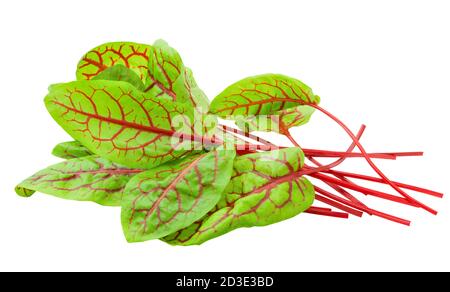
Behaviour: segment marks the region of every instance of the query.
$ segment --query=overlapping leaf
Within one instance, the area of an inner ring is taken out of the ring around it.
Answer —
[[[185,67],[179,54],[176,50],[171,47],[163,40],[157,40],[151,48],[150,52],[149,63],[146,86],[146,92],[149,92],[158,97],[164,94],[171,97],[172,101],[180,102],[190,104],[200,112],[207,112],[209,104],[209,100],[204,93],[198,86],[193,76],[192,72],[189,68]]]
[[[77,69],[77,80],[105,80],[124,81],[128,82],[140,90],[147,92],[151,95],[162,99],[167,98],[173,101],[189,104],[199,112],[203,113],[208,111],[209,101],[205,94],[198,86],[189,68],[185,67],[178,52],[162,40],[157,40],[153,46],[134,43],[124,42],[107,43],[97,47],[87,53],[80,62]]]
[[[91,79],[94,80],[101,80],[122,81],[127,82],[134,86],[137,90],[144,91],[145,89],[145,85],[137,74],[131,69],[119,64],[120,65],[115,65],[106,69]]]
[[[47,108],[52,116],[75,140],[79,141],[92,152],[118,163],[129,167],[144,168],[151,168],[163,163],[180,157],[197,149],[201,148],[202,136],[196,133],[188,132],[192,128],[185,125],[194,125],[193,111],[181,104],[170,102],[164,99],[156,99],[138,90],[127,82],[96,80],[98,81],[80,81],[52,86],[48,95],[45,100]],[[181,134],[186,136],[180,139]],[[182,127],[182,132],[177,130]]]
[[[308,180],[298,174],[303,165],[303,152],[298,148],[289,148],[281,150],[252,154],[238,157],[235,161],[233,175],[224,196],[212,211],[195,223],[164,238],[163,240],[174,245],[191,245],[200,244],[210,239],[214,238],[241,227],[263,226],[281,221],[292,217],[304,211],[310,207],[314,199],[314,188]]]
[[[56,196],[61,198],[82,201],[92,201],[103,205],[112,206],[120,206],[124,189],[130,178],[143,171],[139,169],[129,169],[111,162],[107,159],[96,156],[87,156],[87,157],[72,159],[49,167],[35,174],[21,183],[16,188],[16,192],[22,196],[29,196],[31,192],[36,191]]]
[[[77,67],[77,80],[90,80],[107,69],[116,65],[122,65],[131,70],[144,82],[146,81],[148,72],[149,55],[151,46],[143,44],[128,42],[114,42],[101,45],[93,49],[83,56]]]
[[[265,115],[273,114],[278,111],[306,104],[317,104],[320,100],[319,96],[314,95],[311,89],[299,80],[279,74],[266,74],[247,78],[237,82],[227,88],[214,99],[211,104],[210,112],[224,118],[240,116]]]
[[[269,115],[265,115],[249,116],[241,117],[236,120],[236,124],[242,129],[247,132],[260,131],[268,131],[277,132],[283,134],[287,133],[290,128],[303,125],[309,121],[311,117],[314,112],[314,108],[307,106],[299,106],[291,108],[285,109]]]
[[[163,40],[157,40],[150,50],[150,55],[148,69],[147,79],[146,83],[148,87],[146,91],[152,91],[157,93],[153,95],[165,94],[169,95],[174,102],[178,99],[174,89],[174,83],[183,72],[184,66],[181,58],[177,51],[171,47]]]
[[[180,161],[172,162],[147,171],[133,178],[126,187],[122,208],[122,224],[127,240],[131,242],[143,241],[162,237],[188,226],[201,218],[218,203],[223,191],[229,182],[232,171],[235,154],[234,150],[218,150],[207,153],[188,157]]]
[[[174,90],[177,95],[177,101],[186,102],[192,105],[195,109],[198,115],[206,114],[209,109],[209,100],[205,93],[201,90],[194,78],[191,69],[185,67],[183,72],[178,78],[175,82],[174,86]]]
[[[70,141],[68,142],[64,142],[57,145],[56,145],[52,151],[53,155],[60,158],[67,159],[79,158],[92,155],[93,153],[91,152],[84,146],[79,142],[77,141]]]

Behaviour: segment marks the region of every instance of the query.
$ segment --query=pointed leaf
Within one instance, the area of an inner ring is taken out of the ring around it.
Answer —
[[[209,109],[209,100],[205,93],[200,89],[195,80],[191,69],[185,67],[183,72],[174,83],[174,91],[177,95],[177,101],[186,102],[192,105],[196,110],[197,114],[201,115],[207,113]]]
[[[68,142],[64,142],[57,145],[56,145],[52,151],[53,155],[60,158],[67,159],[79,158],[92,155],[93,153],[91,152],[84,146],[79,142],[77,141],[70,141]]]
[[[229,117],[256,115],[269,115],[281,110],[290,108],[305,104],[317,104],[320,100],[319,96],[314,95],[311,89],[306,85],[300,81],[293,78],[277,74],[265,74],[260,76],[251,77],[241,80],[230,86],[215,98],[211,104],[210,112],[224,118]]]
[[[216,207],[200,220],[188,227],[164,238],[163,240],[174,245],[191,245],[200,244],[210,239],[214,238],[241,227],[263,226],[281,221],[292,217],[304,211],[310,207],[314,199],[314,190],[312,184],[305,178],[297,173],[302,168],[304,156],[300,148],[289,148],[281,150],[245,155],[235,159],[232,179],[226,189],[225,194]]]
[[[149,56],[151,46],[143,44],[139,44],[130,42],[114,42],[104,44],[93,49],[86,54],[79,63],[77,69],[77,80],[90,80],[105,70],[115,65],[122,65],[130,69],[137,74],[143,82],[147,79]]]
[[[190,104],[199,112],[204,113],[208,111],[209,101],[205,94],[198,86],[193,76],[191,69],[185,67],[179,53],[162,40],[159,40],[155,42],[150,51],[148,76],[146,84],[146,92],[149,92],[158,97],[164,94],[168,95],[174,101]]]
[[[115,65],[106,69],[91,79],[94,80],[101,80],[122,81],[127,82],[134,86],[137,90],[144,91],[145,89],[145,85],[137,74],[131,69],[119,64],[120,65]]]
[[[194,125],[193,109],[186,109],[184,105],[163,100],[156,100],[125,82],[96,80],[97,81],[81,81],[51,86],[49,95],[45,99],[47,108],[52,116],[75,140],[79,141],[92,152],[125,166],[139,168],[151,168],[163,163],[180,157],[197,149],[201,149],[202,134],[191,133],[191,127],[185,125]],[[181,142],[179,138],[180,134],[187,135]],[[194,145],[189,139],[195,140]],[[181,132],[177,130],[181,128]]]
[[[247,132],[260,131],[270,131],[285,134],[290,128],[300,126],[306,124],[310,119],[315,109],[309,106],[298,106],[296,107],[290,108],[282,110],[270,115],[262,115],[242,117],[236,119],[236,124],[243,130]]]
[[[28,190],[40,192],[66,199],[82,201],[91,201],[108,206],[120,206],[124,188],[130,178],[143,171],[139,169],[129,169],[111,162],[104,158],[97,156],[89,156],[65,161],[42,170],[19,184],[16,190]]]
[[[235,152],[230,150],[218,150],[204,154],[188,157],[182,160],[169,163],[143,173],[132,179],[126,188],[122,209],[122,223],[125,235],[129,242],[136,242],[159,238],[165,236],[189,225],[201,218],[218,203],[223,191],[230,180]]]
[[[174,89],[174,83],[183,72],[184,66],[181,58],[177,51],[171,47],[163,40],[157,40],[150,49],[147,79],[146,83],[147,87],[146,91],[151,91],[156,96],[163,94],[169,95],[173,101],[177,101],[177,95]]]

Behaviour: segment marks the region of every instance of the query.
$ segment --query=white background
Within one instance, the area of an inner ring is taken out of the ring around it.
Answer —
[[[322,105],[340,117],[356,131],[361,123],[369,125],[362,143],[371,151],[424,150],[425,157],[379,162],[380,167],[393,178],[442,191],[448,193],[449,140],[450,8],[448,1],[191,1],[41,1],[4,1],[0,10],[1,101],[0,112],[1,137],[0,198],[0,270],[89,271],[322,271],[349,270],[353,271],[450,270],[450,208],[447,198],[439,200],[416,195],[441,211],[438,216],[376,200],[367,200],[370,205],[413,220],[413,225],[409,228],[368,216],[342,220],[304,214],[272,226],[235,231],[198,247],[172,247],[158,241],[128,245],[122,235],[119,209],[102,207],[95,204],[67,201],[39,194],[27,199],[15,196],[14,185],[39,169],[60,161],[49,154],[55,143],[70,139],[47,113],[42,101],[49,84],[73,80],[77,62],[84,52],[104,42],[125,40],[148,43],[162,37],[180,51],[186,64],[193,69],[198,83],[211,98],[231,83],[247,76],[269,72],[283,73],[300,79],[312,87],[322,98]],[[304,146],[327,149],[344,150],[350,142],[347,135],[328,119],[316,112],[310,124],[295,131]],[[369,171],[364,162],[353,160],[341,167],[346,170]]]

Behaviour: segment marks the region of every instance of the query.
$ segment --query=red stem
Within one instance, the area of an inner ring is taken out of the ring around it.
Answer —
[[[326,173],[329,173],[334,175],[338,175],[344,177],[348,177],[369,181],[386,184],[387,183],[383,180],[379,178],[366,175],[359,174],[341,171],[333,170],[327,170]],[[443,193],[438,192],[423,188],[419,187],[394,181],[392,181],[393,183],[402,188],[408,189],[440,198],[443,198]]]
[[[235,128],[229,127],[225,125],[220,125],[224,131],[229,132],[243,136],[251,139],[261,143],[268,146],[273,146],[277,147],[275,144],[271,143],[271,142],[259,137],[248,132],[245,132],[241,130]]]
[[[323,157],[343,157],[350,158],[365,157],[360,153],[351,153],[332,151],[328,151],[309,149],[302,148],[302,149],[306,156]],[[397,156],[393,155],[380,153],[368,153],[369,157],[379,159],[388,159],[395,160]]]
[[[353,196],[349,193],[335,184],[328,182],[324,182],[326,183],[331,187],[333,188],[342,195],[353,202],[363,207],[367,207]],[[314,170],[319,170],[319,169],[327,167],[334,167],[345,160],[346,156],[342,156],[341,158],[333,163],[328,165],[329,166],[325,166],[317,162],[315,163],[319,166]],[[298,147],[300,147],[300,146],[292,136],[289,131],[284,131],[285,135],[290,139],[292,143]],[[359,130],[357,135],[357,139],[360,139],[363,134],[365,130],[365,125],[362,125]],[[348,154],[354,149],[356,143],[352,143],[349,147],[346,152],[343,153]],[[343,210],[354,215],[358,216],[358,215],[347,210]]]
[[[308,209],[312,209],[324,211],[332,211],[332,209],[330,208],[318,207],[316,206],[312,206]]]
[[[372,215],[392,221],[398,223],[409,226],[411,222],[407,220],[388,214],[369,208],[365,208],[357,205],[352,202],[349,201],[339,197],[327,191],[320,188],[321,187],[314,186],[316,191],[317,192],[329,198],[356,209],[367,213],[371,213]]]
[[[333,184],[329,182],[324,182],[334,189],[339,193],[351,201],[363,207],[368,208],[368,207],[355,197],[339,186],[335,184]],[[322,164],[313,158],[312,157],[308,157],[309,160],[318,166],[321,166]],[[336,177],[346,181],[351,182],[344,177],[336,176]]]
[[[282,133],[291,141],[291,143],[296,147],[302,148],[300,146],[292,136],[289,131],[290,130],[287,130]],[[303,149],[302,149],[303,151],[305,150]]]
[[[420,207],[420,206],[404,198],[395,196],[393,195],[378,191],[367,188],[351,183],[330,177],[325,175],[321,173],[313,173],[315,174],[310,174],[310,176],[320,180],[325,181],[336,184],[340,186],[345,188],[354,190],[358,192],[388,200],[410,206],[416,207]]]
[[[316,194],[315,198],[316,200],[331,206],[358,217],[362,217],[363,213],[363,212],[356,210],[346,206],[327,198],[322,196],[318,194]]]
[[[403,157],[416,156],[423,156],[424,153],[422,152],[389,152],[385,153],[379,153],[382,154],[388,154],[393,155],[399,157],[399,156]]]
[[[348,153],[336,151],[332,151],[316,149],[302,148],[305,154],[305,155],[319,157],[339,157],[343,156],[354,157],[364,157],[363,153]],[[373,158],[386,159],[390,159],[394,160],[398,157],[417,156],[422,156],[424,152],[386,152],[384,153],[368,153],[369,157]]]
[[[413,203],[418,205],[425,210],[435,215],[437,214],[437,211],[420,202],[409,195],[389,180],[385,174],[376,166],[368,155],[364,148],[360,143],[357,138],[353,133],[343,122],[326,110],[315,104],[307,104],[320,111],[329,117],[342,127],[345,131],[350,137],[361,152],[366,160],[375,172],[384,180],[395,190],[404,197]]]
[[[327,210],[323,210],[323,208],[311,207],[307,210],[303,212],[306,213],[318,215],[327,216],[331,217],[348,219],[348,214],[340,212],[329,211]]]

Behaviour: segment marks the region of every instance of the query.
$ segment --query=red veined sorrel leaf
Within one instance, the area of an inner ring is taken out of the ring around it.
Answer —
[[[312,90],[306,85],[300,81],[293,78],[278,74],[266,74],[247,78],[237,82],[227,88],[214,99],[211,104],[210,112],[224,118],[229,117],[273,114],[278,111],[298,106],[302,102],[315,104],[319,103],[320,98],[313,94]]]
[[[233,175],[224,195],[215,208],[204,217],[190,226],[166,237],[162,240],[175,245],[189,245],[200,244],[210,239],[220,236],[237,228],[269,225],[292,217],[306,210],[312,205],[315,196],[312,184],[305,178],[297,174],[303,165],[304,156],[300,148],[287,148],[285,149],[239,156],[235,159]]]
[[[157,40],[150,50],[148,74],[146,85],[146,92],[149,92],[158,97],[164,94],[170,96],[173,101],[189,103],[201,113],[207,112],[209,104],[209,100],[204,93],[198,86],[193,76],[191,69],[185,67],[179,53],[162,40]]]
[[[126,188],[122,208],[122,223],[125,235],[129,242],[136,242],[160,238],[192,224],[202,217],[216,205],[229,181],[231,176],[235,150],[217,150],[204,154],[190,156],[182,160],[168,163],[138,175],[131,180]]]
[[[107,159],[96,156],[87,156],[87,157],[71,159],[44,169],[35,174],[18,185],[18,195],[24,196],[21,190],[36,191],[66,199],[82,201],[91,201],[108,206],[120,206],[122,198],[123,191],[129,179],[143,170],[137,169],[129,169],[111,162]]]
[[[76,74],[77,76],[77,80],[90,80],[105,70],[115,65],[122,65],[130,69],[137,74],[144,83],[147,77],[149,57],[150,47],[149,45],[126,42],[114,42],[104,44],[97,47],[88,52],[81,60],[78,65]]]
[[[185,67],[183,72],[175,82],[174,86],[174,90],[177,95],[177,102],[185,102],[191,104],[195,109],[197,114],[201,115],[207,113],[209,109],[209,100],[205,93],[200,89],[193,76],[191,69]]]
[[[92,155],[93,153],[91,152],[84,146],[79,142],[77,141],[70,141],[68,142],[64,142],[57,145],[56,145],[52,151],[53,155],[60,158],[67,159],[79,158]]]
[[[106,69],[91,79],[94,80],[101,80],[122,81],[127,82],[131,84],[136,88],[141,91],[145,91],[145,85],[137,74],[131,69],[119,64],[120,65],[115,65]]]
[[[191,127],[185,125],[194,125],[193,110],[187,109],[184,105],[168,101],[164,99],[155,99],[136,89],[128,83],[116,81],[100,81],[81,81],[51,86],[49,95],[45,99],[47,108],[52,116],[75,140],[79,141],[92,152],[118,163],[129,167],[144,168],[151,168],[163,163],[180,157],[195,150],[202,149],[201,134],[191,133]],[[180,141],[179,137],[172,137],[181,133],[188,136]],[[194,143],[188,139],[195,139]]]
[[[242,129],[247,132],[260,131],[271,131],[280,133],[285,134],[291,128],[303,125],[309,121],[311,117],[314,112],[314,108],[307,106],[299,106],[291,108],[286,109],[267,115],[261,115],[241,117],[236,120],[236,124]]]
[[[177,95],[174,90],[174,83],[183,72],[184,66],[181,58],[178,52],[167,44],[164,40],[157,40],[150,49],[148,71],[146,84],[148,85],[146,91],[153,92],[155,96],[162,94],[166,94],[170,96],[174,102],[177,100]]]

